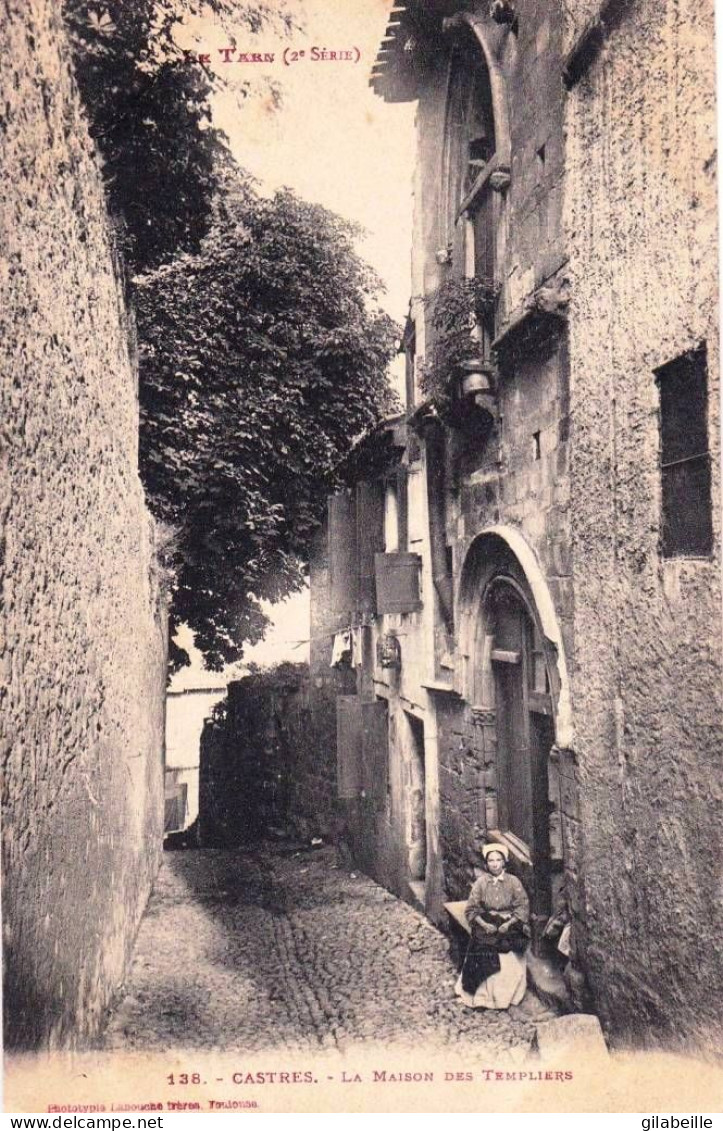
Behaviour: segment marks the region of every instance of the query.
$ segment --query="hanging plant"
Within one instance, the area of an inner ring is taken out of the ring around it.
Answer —
[[[440,415],[447,418],[453,413],[457,398],[457,383],[470,364],[480,360],[481,343],[474,335],[475,328],[494,312],[499,288],[492,280],[478,277],[460,279],[451,277],[444,280],[435,292],[424,299],[424,304],[429,313],[430,344],[421,367],[420,386],[424,395],[432,400]]]

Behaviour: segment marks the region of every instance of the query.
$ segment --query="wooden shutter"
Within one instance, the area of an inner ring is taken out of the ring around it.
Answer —
[[[357,602],[357,585],[358,581],[357,562],[355,498],[350,490],[342,490],[329,499],[329,557],[331,609],[333,621],[336,627],[341,628],[350,625]]]
[[[338,795],[339,799],[351,799],[359,797],[363,788],[362,744],[362,724],[361,701],[357,696],[337,696],[337,775]]]
[[[364,794],[378,804],[385,803],[387,791],[388,767],[388,705],[385,699],[361,704],[363,781]]]
[[[384,498],[383,485],[379,480],[374,482],[360,482],[356,489],[356,538],[358,550],[358,599],[357,610],[363,621],[376,614],[375,554],[383,549],[384,539]]]
[[[338,793],[339,799],[370,798],[378,804],[385,801],[387,789],[388,761],[388,706],[385,700],[364,703],[358,696],[338,696],[337,701],[337,773]]]
[[[375,554],[377,608],[378,614],[404,613],[412,612],[421,608],[419,589],[419,577],[422,559],[416,553]]]

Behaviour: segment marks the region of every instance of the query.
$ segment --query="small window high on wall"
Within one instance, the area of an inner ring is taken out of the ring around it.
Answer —
[[[661,467],[662,483],[662,520],[661,549],[663,557],[708,556],[712,551],[711,464],[708,440],[707,401],[707,363],[704,345],[655,370],[660,396]]]

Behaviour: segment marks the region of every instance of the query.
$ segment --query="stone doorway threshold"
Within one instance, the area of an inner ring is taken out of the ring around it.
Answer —
[[[574,1050],[577,1056],[583,1051],[598,1058],[607,1058],[608,1050],[599,1020],[596,1015],[576,1012],[563,974],[553,961],[527,951],[527,971],[528,991],[519,1006],[511,1006],[509,1011],[514,1020],[530,1022],[535,1025],[535,1035],[531,1048],[533,1055],[545,1058]]]

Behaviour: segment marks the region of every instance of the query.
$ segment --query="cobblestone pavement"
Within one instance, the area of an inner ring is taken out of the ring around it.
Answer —
[[[279,846],[265,846],[263,850],[192,850],[167,853],[138,936],[125,997],[109,1022],[104,1047],[137,1051],[173,1048],[265,1050],[282,1046],[289,1051],[344,1050],[369,1041],[405,1046],[430,1045],[460,1051],[472,1045],[498,1051],[527,1047],[533,1032],[522,1008],[508,1012],[469,1011],[460,1005],[453,992],[455,973],[449,958],[447,940],[424,917],[364,876],[337,865],[333,849],[298,852]]]

